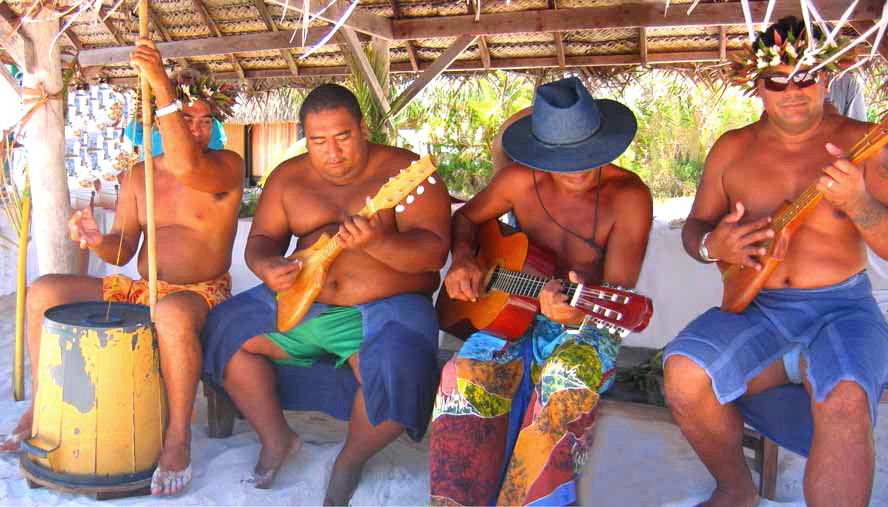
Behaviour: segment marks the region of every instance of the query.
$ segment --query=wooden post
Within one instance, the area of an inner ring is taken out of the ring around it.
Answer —
[[[75,245],[70,241],[67,224],[71,214],[70,199],[65,166],[64,115],[62,97],[58,95],[37,108],[25,127],[25,145],[27,153],[27,165],[31,183],[35,242],[38,258],[39,274],[56,273],[73,273],[75,268]],[[33,45],[33,63],[24,67],[23,87],[35,89],[42,87],[49,95],[62,92],[62,71],[58,45],[52,48],[52,41],[59,31],[59,18],[51,11],[42,11],[36,15],[41,21],[23,23],[20,29]]]
[[[148,250],[149,298],[150,313],[153,321],[155,308],[157,301],[157,270],[156,247],[156,232],[154,206],[153,160],[151,142],[151,88],[145,76],[140,76],[140,83],[142,107],[142,123],[145,181],[146,215],[146,245]],[[147,0],[139,0],[139,28],[140,38],[149,38],[148,28],[149,12]]]

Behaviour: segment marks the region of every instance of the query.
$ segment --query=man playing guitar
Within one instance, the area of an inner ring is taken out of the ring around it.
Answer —
[[[705,505],[753,506],[757,496],[741,448],[743,422],[733,400],[789,383],[803,384],[811,398],[798,408],[813,417],[813,432],[804,481],[805,498],[812,505],[867,505],[873,480],[874,454],[872,427],[888,365],[888,328],[873,299],[866,275],[866,244],[882,257],[888,256],[888,174],[882,153],[857,166],[845,156],[871,126],[824,110],[827,71],[812,69],[823,57],[804,52],[808,41],[803,24],[793,18],[784,18],[760,34],[750,54],[735,66],[736,76],[755,86],[766,113],[755,123],[722,135],[709,153],[691,213],[682,231],[685,249],[700,262],[721,261],[756,271],[778,224],[774,210],[812,185],[823,197],[790,239],[785,255],[750,305],[737,314],[712,308],[684,329],[664,351],[666,395],[676,421],[716,481],[716,489]],[[826,36],[815,29],[814,38],[822,45]],[[768,56],[759,60],[755,50]]]
[[[569,305],[560,281],[553,280],[538,294],[542,313],[521,338],[512,343],[484,332],[474,333],[443,371],[431,427],[430,476],[432,503],[479,505],[494,503],[516,505],[534,502],[565,505],[576,501],[575,475],[583,461],[600,393],[612,384],[618,337],[585,325],[583,312]],[[507,128],[503,137],[504,150],[516,163],[498,171],[488,186],[457,211],[453,219],[453,264],[444,281],[449,297],[470,302],[480,297],[482,272],[474,257],[479,224],[511,211],[531,242],[556,253],[556,273],[575,283],[608,283],[632,288],[639,275],[652,218],[652,200],[648,189],[636,175],[610,163],[628,147],[637,129],[631,110],[614,101],[593,99],[577,78],[568,78],[538,87],[533,112]]]

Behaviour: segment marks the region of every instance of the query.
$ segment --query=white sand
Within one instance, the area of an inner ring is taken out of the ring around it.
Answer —
[[[0,505],[316,505],[321,502],[331,466],[344,438],[345,423],[321,416],[290,413],[288,419],[305,440],[304,448],[284,466],[273,489],[266,492],[243,485],[240,481],[252,467],[259,448],[256,436],[246,422],[237,421],[233,436],[219,440],[206,438],[205,399],[199,394],[197,422],[193,426],[195,479],[184,494],[168,499],[145,497],[99,502],[85,496],[60,493],[45,489],[30,490],[19,473],[17,457],[7,456],[0,458]],[[692,505],[706,497],[713,486],[713,482],[676,427],[668,423],[638,419],[610,411],[599,418],[595,444],[583,483],[584,505],[621,506]],[[353,498],[353,505],[422,505],[427,503],[428,488],[426,444],[415,444],[404,436],[372,459]],[[26,405],[12,401],[11,378],[14,296],[0,298],[0,373],[0,430],[10,429]],[[781,449],[778,497],[782,505],[802,505],[801,481],[804,459]],[[876,432],[878,460],[872,505],[888,505],[888,405],[881,405],[879,427]],[[760,505],[779,505],[772,501]]]

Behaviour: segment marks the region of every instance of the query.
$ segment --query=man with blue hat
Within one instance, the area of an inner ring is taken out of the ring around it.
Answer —
[[[551,280],[538,295],[541,311],[525,334],[513,343],[483,331],[474,333],[443,371],[431,427],[430,456],[431,504],[498,505],[532,504],[563,505],[577,502],[575,483],[587,455],[599,394],[612,385],[619,338],[585,323],[584,314],[566,301],[561,280]],[[502,143],[506,153],[515,163],[498,171],[489,184],[456,213],[453,219],[453,264],[444,281],[448,295],[455,300],[476,301],[484,273],[475,258],[479,225],[511,210],[531,243],[555,253],[555,274],[575,283],[607,283],[629,288],[635,286],[641,267],[652,219],[652,200],[648,188],[636,175],[611,163],[628,147],[638,127],[632,111],[614,100],[593,99],[579,80],[573,77],[538,86],[531,115],[520,119],[505,130]]]

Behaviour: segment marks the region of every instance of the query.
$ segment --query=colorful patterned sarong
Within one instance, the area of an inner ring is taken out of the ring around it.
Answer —
[[[227,272],[216,279],[192,284],[174,284],[159,280],[157,284],[158,300],[169,294],[184,291],[190,291],[196,293],[202,297],[211,309],[231,296],[231,277]],[[143,279],[135,280],[125,275],[115,274],[102,277],[102,296],[104,301],[132,303],[148,305],[149,301],[148,281]]]
[[[576,480],[582,470],[590,443],[600,394],[613,384],[619,342],[591,327],[584,327],[579,333],[564,332],[561,326],[539,315],[532,327],[519,341],[512,343],[482,332],[473,334],[444,368],[430,428],[430,471],[431,503],[441,505],[564,505],[576,502]]]

